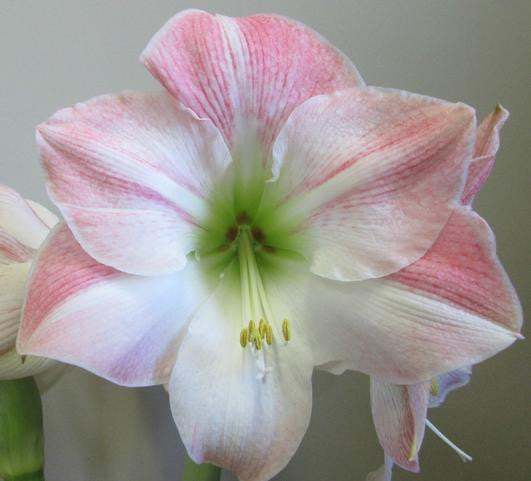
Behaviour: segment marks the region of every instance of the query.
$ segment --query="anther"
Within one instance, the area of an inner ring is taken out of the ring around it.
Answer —
[[[266,324],[264,320],[262,318],[260,321],[258,331],[259,329],[260,338],[263,340],[265,338],[266,332]]]
[[[252,336],[256,330],[256,326],[254,321],[252,320],[249,321],[248,330],[250,335]]]
[[[241,331],[240,336],[240,343],[242,347],[243,348],[245,348],[247,346],[248,340],[248,330],[245,328],[244,327]]]
[[[290,320],[284,319],[282,323],[282,330],[283,336],[286,342],[290,341],[291,337],[291,327],[289,321]]]
[[[236,220],[239,225],[245,224],[249,224],[250,220],[250,218],[248,214],[244,211],[241,211],[237,216]]]
[[[237,237],[238,233],[238,231],[237,227],[233,226],[232,226],[228,228],[226,232],[226,239],[230,242],[234,241]]]
[[[266,341],[268,345],[272,345],[273,339],[273,335],[272,328],[270,324],[267,324],[266,329]]]
[[[431,379],[430,394],[433,396],[437,396],[439,393],[439,386],[438,381],[436,377],[435,377]]]
[[[257,335],[255,335],[254,338],[254,343],[256,350],[260,351],[262,347],[262,342],[261,338]]]

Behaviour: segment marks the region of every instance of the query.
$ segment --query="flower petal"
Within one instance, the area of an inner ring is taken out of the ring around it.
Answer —
[[[58,365],[57,361],[35,356],[28,356],[23,359],[14,347],[0,355],[0,379],[4,380],[15,379],[43,374],[48,370]],[[46,383],[41,391],[42,392],[49,388],[50,384]]]
[[[366,481],[391,481],[392,477],[392,471],[394,463],[390,457],[386,455],[384,463],[377,471],[369,473],[366,478]]]
[[[20,321],[21,310],[24,297],[24,290],[30,265],[29,261],[22,263],[0,264],[0,356],[14,347]],[[0,378],[4,374],[0,366]]]
[[[418,452],[423,440],[429,395],[429,382],[405,386],[383,382],[371,377],[371,402],[373,418],[380,443],[385,453],[403,468],[411,471],[418,472]]]
[[[243,481],[267,481],[284,467],[296,450],[309,423],[311,407],[311,382],[312,364],[309,351],[301,338],[287,345],[276,343],[254,355],[249,346],[244,349],[239,344],[242,314],[239,289],[231,286],[229,272],[210,299],[196,313],[180,348],[169,388],[172,412],[180,434],[191,458],[197,463],[210,462],[232,471]]]
[[[135,386],[162,383],[169,377],[182,329],[192,311],[200,303],[202,283],[198,279],[193,265],[175,274],[157,277],[144,277],[126,274],[99,263],[85,253],[65,225],[61,224],[51,234],[34,262],[18,340],[18,352],[52,358],[82,367],[119,384]]]
[[[208,120],[200,120],[165,93],[147,94],[129,92],[116,96],[102,96],[59,112],[38,128],[37,140],[48,177],[48,189],[80,244],[89,254],[100,262],[128,273],[147,275],[171,273],[183,267],[193,239],[196,224],[201,223],[209,208],[207,198],[213,186],[231,160],[222,137]]]
[[[291,216],[305,220],[302,236],[313,273],[338,280],[358,280],[390,274],[418,259],[432,246],[460,196],[474,139],[474,113],[470,107],[405,92],[368,88],[355,88],[329,95],[312,98],[294,111],[275,142],[273,173],[278,179],[273,188],[285,193],[284,208]]]
[[[522,310],[515,291],[506,273],[496,255],[495,238],[487,223],[479,216],[468,208],[464,207],[454,212],[435,244],[423,258],[389,277],[388,280],[399,283],[402,288],[448,304],[501,325],[514,332],[519,332],[522,325]]]
[[[474,157],[469,167],[466,183],[462,197],[463,204],[470,204],[476,195],[482,187],[490,174],[495,162],[495,156],[498,150],[500,143],[499,136],[501,129],[509,116],[509,112],[498,104],[494,112],[485,118],[478,128],[474,152]]]
[[[430,391],[431,395],[430,394],[429,408],[440,406],[444,401],[447,395],[448,394],[453,391],[468,384],[472,371],[470,366],[466,366],[450,372],[438,375],[432,382],[432,387]]]
[[[312,96],[363,84],[358,72],[346,57],[308,27],[289,19],[273,15],[257,15],[235,18],[213,15],[197,10],[186,10],[175,15],[152,39],[141,56],[143,62],[150,71],[175,97],[202,117],[209,118],[224,135],[231,146],[250,125],[257,129],[266,151],[294,107]]]
[[[396,384],[411,384],[428,380],[439,374],[482,361],[512,344],[519,336],[516,331],[521,321],[521,314],[517,298],[507,295],[512,291],[490,248],[490,239],[483,237],[484,230],[475,231],[477,216],[472,215],[468,237],[459,241],[464,250],[468,243],[472,248],[486,253],[482,264],[479,257],[466,264],[437,265],[439,270],[448,273],[447,277],[427,274],[413,286],[401,281],[400,277],[377,279],[358,282],[339,282],[308,274],[304,269],[304,263],[286,268],[269,287],[275,297],[286,306],[285,310],[292,320],[294,335],[305,333],[312,347],[315,364],[336,373],[347,369],[358,370]],[[486,283],[476,285],[459,282],[459,275],[465,276],[476,269],[480,270]],[[445,248],[435,245],[435,249],[445,252]],[[497,292],[501,285],[508,292]],[[495,301],[499,293],[499,304]]]
[[[12,246],[17,243],[30,249],[37,249],[45,239],[50,227],[49,223],[57,224],[57,218],[44,207],[30,201],[25,200],[14,190],[4,185],[0,184],[0,254],[8,249],[8,241]]]

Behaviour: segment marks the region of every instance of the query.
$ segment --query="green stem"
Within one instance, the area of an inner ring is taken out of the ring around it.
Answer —
[[[7,481],[44,481],[43,467],[44,463],[44,444],[41,400],[39,391],[33,377],[13,380],[0,380],[0,477]]]
[[[210,464],[203,464],[199,465],[195,463],[186,455],[184,471],[182,481],[219,481],[221,473],[221,469],[217,467]]]
[[[17,476],[5,477],[5,481],[43,481],[45,480],[43,470],[38,470],[40,471],[29,474]]]

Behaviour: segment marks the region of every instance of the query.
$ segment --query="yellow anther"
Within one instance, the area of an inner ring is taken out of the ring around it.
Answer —
[[[285,341],[290,341],[291,337],[291,328],[289,320],[285,319],[284,318],[282,325],[282,331]]]
[[[252,320],[249,321],[248,330],[251,335],[252,335],[255,330],[256,330],[256,326],[254,321]]]
[[[248,330],[245,328],[244,327],[241,331],[240,336],[240,343],[243,349],[244,348],[247,346],[249,336],[248,335]]]
[[[267,329],[267,325],[265,321],[262,319],[261,318],[259,325],[259,330],[260,338],[263,340],[265,338]]]
[[[254,338],[254,342],[255,348],[259,351],[261,350],[262,346],[262,342],[261,338],[257,335],[255,335]]]
[[[439,393],[439,386],[438,381],[436,377],[433,377],[431,381],[430,392],[432,396],[437,396]]]
[[[268,345],[272,345],[273,339],[273,333],[272,328],[270,324],[267,324],[266,329],[266,341]]]

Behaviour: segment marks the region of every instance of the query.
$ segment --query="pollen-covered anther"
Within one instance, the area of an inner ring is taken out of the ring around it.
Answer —
[[[243,328],[241,331],[240,336],[240,345],[244,348],[247,346],[249,337],[247,328]]]
[[[439,386],[437,378],[435,377],[436,378],[432,378],[431,383],[430,390],[430,394],[433,396],[437,396],[439,393]]]
[[[290,323],[288,319],[284,319],[282,323],[282,332],[285,342],[289,342],[292,336],[291,327]]]

